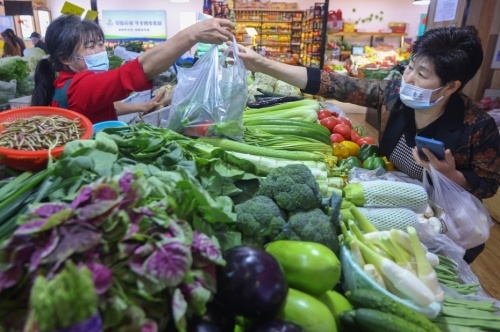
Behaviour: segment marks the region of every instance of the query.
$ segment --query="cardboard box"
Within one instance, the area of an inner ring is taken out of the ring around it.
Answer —
[[[236,1],[234,4],[234,8],[237,9],[244,9],[248,8],[248,6],[247,1]]]
[[[286,9],[286,3],[280,2],[271,2],[270,4],[270,8],[272,9],[281,10]]]

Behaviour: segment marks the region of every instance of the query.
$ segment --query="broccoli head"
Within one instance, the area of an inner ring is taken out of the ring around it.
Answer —
[[[235,210],[237,215],[236,226],[236,230],[242,234],[242,244],[251,245],[261,247],[268,242],[275,240],[278,235],[282,232],[283,227],[286,223],[283,213],[273,200],[265,196],[254,196],[254,197],[242,203],[235,205]]]
[[[300,210],[309,210],[321,207],[322,201],[322,195],[319,185],[308,167],[302,164],[293,164],[277,168],[270,172],[267,177],[261,180],[259,191],[255,194],[266,196],[274,200],[279,207],[289,212],[294,212]]]
[[[339,241],[334,226],[331,222],[331,218],[320,209],[318,208],[308,211],[301,211],[289,216],[287,224],[284,228],[282,236],[283,237],[289,240],[304,241],[320,243],[328,247],[337,254],[339,249]]]

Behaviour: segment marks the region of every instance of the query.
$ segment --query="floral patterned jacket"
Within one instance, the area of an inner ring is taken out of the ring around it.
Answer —
[[[446,148],[450,149],[454,157],[457,170],[463,173],[471,185],[470,193],[481,199],[491,197],[497,192],[500,182],[500,135],[494,119],[481,109],[469,98],[461,93],[455,93],[450,99],[437,129],[433,137],[444,142]],[[414,114],[413,110],[405,106],[399,99],[400,79],[392,81],[359,79],[322,71],[316,68],[308,68],[308,82],[304,92],[321,96],[378,110],[380,125],[380,137],[379,142],[381,154],[389,156],[397,144],[403,133],[409,133],[413,130],[412,141],[415,135]]]

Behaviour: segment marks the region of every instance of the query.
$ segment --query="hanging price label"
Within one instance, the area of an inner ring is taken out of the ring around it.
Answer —
[[[66,1],[63,6],[61,10],[61,13],[67,15],[75,15],[81,17],[85,10],[84,8],[78,6]]]
[[[98,15],[98,12],[93,10],[88,10],[85,15],[84,18],[85,20],[94,21],[95,21]]]

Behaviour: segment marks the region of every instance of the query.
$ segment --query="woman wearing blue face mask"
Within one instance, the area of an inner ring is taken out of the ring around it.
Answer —
[[[198,42],[220,44],[232,38],[230,31],[235,26],[230,20],[216,19],[204,20],[185,29],[166,41],[138,56],[135,60],[128,62],[116,69],[109,70],[109,59],[104,44],[104,35],[102,30],[96,23],[73,16],[62,15],[52,22],[47,29],[45,37],[49,58],[40,60],[35,71],[35,87],[32,97],[31,106],[51,106],[65,108],[84,114],[94,123],[111,120],[116,120],[118,115],[137,111],[122,107],[115,110],[114,103],[129,96],[131,92],[151,89],[153,78],[168,69],[182,55]]]
[[[380,121],[380,150],[399,170],[416,179],[422,179],[423,167],[428,167],[427,162],[420,158],[415,148],[415,136],[418,135],[442,141],[447,149],[444,160],[439,160],[429,151],[424,150],[432,166],[480,199],[491,197],[497,192],[500,181],[500,137],[495,121],[460,90],[472,79],[480,67],[483,60],[483,53],[480,39],[476,28],[443,27],[427,31],[414,42],[411,59],[403,74],[403,78],[391,81],[362,79],[358,79],[324,71],[316,68],[297,67],[270,60],[260,56],[248,48],[240,46],[241,51],[239,55],[248,70],[261,72],[301,88],[304,92],[366,107],[378,109]],[[467,251],[465,258],[469,263],[482,251],[484,245]]]

